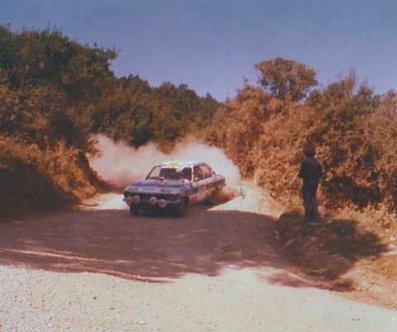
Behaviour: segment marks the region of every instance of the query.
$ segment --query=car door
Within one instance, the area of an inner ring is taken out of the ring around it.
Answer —
[[[198,203],[203,201],[206,197],[206,184],[203,172],[199,165],[193,167],[193,181],[192,185],[194,189],[194,193],[189,200],[193,203]]]
[[[213,186],[214,178],[214,173],[212,169],[207,165],[205,164],[200,165],[200,167],[202,171],[203,177],[202,184],[205,188],[204,193],[205,191],[205,195],[202,199],[204,200],[210,197],[214,188]]]

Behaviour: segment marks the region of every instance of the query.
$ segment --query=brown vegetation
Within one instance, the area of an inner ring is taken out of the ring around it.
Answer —
[[[117,140],[122,140],[136,147],[151,141],[156,142],[163,151],[170,151],[177,139],[193,131],[199,131],[209,123],[218,104],[209,94],[203,99],[185,85],[175,86],[171,83],[165,83],[157,88],[152,88],[148,83],[136,76],[117,79],[110,69],[110,61],[116,57],[116,51],[79,44],[71,40],[59,31],[53,30],[12,32],[9,26],[0,26],[0,218],[35,210],[53,208],[77,201],[95,193],[103,186],[88,165],[85,155],[95,153],[94,144],[90,138],[92,134],[103,133]]]
[[[397,99],[394,91],[380,96],[364,85],[357,86],[355,76],[351,75],[322,89],[314,90],[305,101],[292,101],[279,98],[276,93],[271,94],[255,86],[247,85],[240,90],[235,98],[222,105],[214,116],[213,125],[208,132],[208,140],[224,149],[228,156],[237,163],[245,177],[254,178],[257,183],[264,187],[290,210],[299,210],[301,205],[300,194],[300,182],[297,176],[303,146],[308,142],[316,144],[319,158],[323,164],[325,173],[320,190],[320,197],[323,215],[335,215],[344,209],[371,212],[378,229],[395,227],[395,214],[397,210],[397,165],[395,144],[397,137]],[[221,122],[225,125],[217,126]]]
[[[176,86],[168,82],[155,89],[136,75],[117,79],[110,69],[110,63],[117,55],[114,50],[85,46],[71,40],[58,31],[23,31],[16,34],[7,27],[0,27],[0,180],[7,185],[0,186],[0,196],[3,203],[14,194],[14,200],[27,202],[29,194],[41,202],[48,202],[47,195],[55,201],[73,201],[94,193],[98,184],[84,157],[86,153],[94,152],[90,134],[103,133],[116,140],[122,140],[135,147],[154,141],[163,151],[170,151],[178,140],[188,134],[195,134],[224,149],[228,155],[239,167],[244,177],[252,178],[292,210],[300,207],[300,183],[296,175],[302,154],[302,147],[308,142],[315,143],[325,171],[320,190],[323,215],[343,209],[376,212],[377,227],[394,228],[393,219],[397,210],[397,167],[395,142],[397,138],[397,98],[394,92],[378,95],[365,85],[358,85],[353,74],[319,89],[314,89],[317,83],[314,71],[309,67],[291,60],[278,58],[257,63],[260,86],[247,84],[238,91],[237,96],[221,105],[209,95],[200,97],[186,85]]]

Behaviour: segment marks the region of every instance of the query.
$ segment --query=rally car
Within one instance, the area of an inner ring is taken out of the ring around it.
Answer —
[[[225,178],[215,173],[210,166],[203,162],[187,162],[174,161],[162,163],[153,167],[147,176],[145,180],[131,184],[124,189],[124,200],[129,206],[131,215],[137,215],[144,211],[155,210],[167,210],[172,212],[177,216],[182,217],[185,213],[187,206],[193,204],[204,202],[211,202],[216,195],[220,192],[225,185]]]

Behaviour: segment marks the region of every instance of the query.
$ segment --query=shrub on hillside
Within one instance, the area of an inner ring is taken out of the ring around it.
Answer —
[[[355,76],[350,76],[329,85],[322,90],[315,90],[304,103],[296,103],[278,99],[255,87],[245,86],[235,98],[225,103],[214,116],[213,128],[208,135],[209,140],[224,148],[226,152],[239,166],[244,176],[252,177],[289,206],[300,206],[300,182],[297,176],[300,161],[303,156],[302,149],[306,143],[311,142],[317,146],[318,157],[323,163],[325,174],[321,186],[321,194],[324,206],[333,209],[347,207],[362,209],[368,207],[377,208],[381,204],[388,207],[389,211],[397,211],[397,165],[395,145],[397,134],[396,95],[392,92],[383,97],[377,95],[366,86],[357,86]],[[216,126],[221,119],[223,126]]]
[[[13,216],[21,213],[57,208],[66,204],[75,203],[96,193],[101,186],[88,166],[88,162],[82,154],[76,149],[71,148],[60,142],[55,146],[42,149],[38,145],[22,140],[0,135],[0,218]]]

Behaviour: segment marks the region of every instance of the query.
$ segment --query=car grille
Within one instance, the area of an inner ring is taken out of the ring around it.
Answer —
[[[141,197],[142,202],[146,202],[153,196],[160,200],[161,199],[163,199],[169,201],[174,201],[178,200],[178,196],[177,195],[169,194],[150,194],[144,193],[146,194],[140,193],[138,193],[124,192],[124,197],[127,197],[137,195]]]

